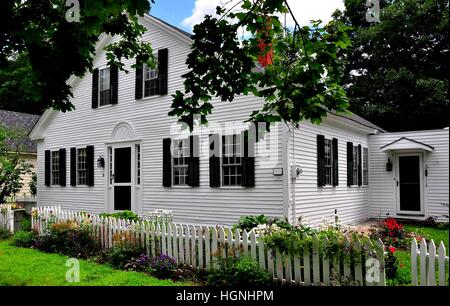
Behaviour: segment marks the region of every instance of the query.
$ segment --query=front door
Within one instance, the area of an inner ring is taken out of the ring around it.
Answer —
[[[132,160],[131,147],[119,147],[114,149],[113,158],[113,184],[114,210],[132,210]]]
[[[397,206],[398,214],[423,214],[423,195],[422,156],[419,152],[415,154],[399,154],[397,157]]]

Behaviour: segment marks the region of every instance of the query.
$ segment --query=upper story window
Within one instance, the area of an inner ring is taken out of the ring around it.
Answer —
[[[87,169],[86,164],[87,166],[86,159],[86,148],[81,148],[77,149],[77,175],[78,185],[87,185]]]
[[[144,64],[144,97],[155,95],[159,95],[159,80],[157,64],[156,64],[155,68],[152,68]],[[155,59],[155,63],[158,63],[158,56],[156,55],[154,57]]]
[[[241,134],[234,134],[232,135],[226,135],[222,136],[222,186],[241,186],[242,182],[242,165],[241,142]]]
[[[59,185],[60,183],[60,168],[59,151],[52,151],[51,154],[51,184],[54,185]]]
[[[333,170],[332,141],[331,139],[326,139],[324,140],[325,158],[325,185],[333,185]]]
[[[107,68],[101,69],[99,72],[99,88],[100,106],[111,104],[111,94],[110,71],[111,71],[109,67]]]
[[[369,180],[368,175],[369,175],[368,158],[368,148],[363,148],[363,153],[362,151],[363,157],[362,156],[363,161],[363,165],[362,169],[363,175],[363,185],[367,185],[369,184]]]

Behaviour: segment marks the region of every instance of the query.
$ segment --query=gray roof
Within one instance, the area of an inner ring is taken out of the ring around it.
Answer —
[[[335,115],[346,119],[364,126],[377,130],[381,132],[387,132],[386,130],[359,116],[351,112],[343,113],[337,113],[334,111],[330,112]]]
[[[6,127],[12,129],[20,129],[24,130],[27,134],[33,128],[35,124],[38,120],[40,116],[38,115],[17,112],[4,110],[0,110],[0,123]],[[22,144],[23,144],[24,148],[27,153],[37,153],[37,147],[36,142],[30,140],[27,135],[27,138],[23,140]]]

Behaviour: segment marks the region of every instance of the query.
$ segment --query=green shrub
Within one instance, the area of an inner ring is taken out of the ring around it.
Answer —
[[[263,224],[267,224],[269,222],[269,218],[264,215],[261,215],[257,216],[242,216],[239,220],[238,224],[233,225],[233,230],[238,229],[242,230],[246,230],[248,231],[259,225]]]
[[[0,240],[6,239],[10,237],[11,235],[11,234],[7,229],[0,227]]]
[[[91,257],[99,251],[99,244],[91,238],[89,231],[89,226],[81,225],[71,220],[61,222],[52,224],[49,228],[46,234],[37,238],[34,245],[35,248],[48,253],[58,253],[72,257],[83,258]]]
[[[31,231],[31,216],[29,214],[25,214],[22,220],[21,221],[21,230],[24,231]]]
[[[117,269],[125,269],[128,264],[133,261],[139,258],[144,251],[142,248],[133,248],[122,246],[117,246],[110,249],[106,254],[106,261],[113,267]]]
[[[28,231],[19,231],[14,234],[12,242],[12,245],[19,247],[30,247],[34,245],[35,240],[35,236],[32,232]]]
[[[113,213],[102,213],[101,212],[100,217],[110,217],[120,219],[124,219],[132,221],[140,221],[141,219],[138,214],[128,210],[124,210],[124,211]]]
[[[207,280],[207,284],[213,286],[266,286],[272,284],[272,277],[267,271],[260,269],[256,261],[248,257],[242,257],[238,259],[230,257],[216,262],[217,267],[208,271]]]

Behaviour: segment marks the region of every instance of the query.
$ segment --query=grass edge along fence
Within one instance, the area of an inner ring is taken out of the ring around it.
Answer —
[[[417,241],[414,237],[411,244],[411,278],[413,286],[418,286],[420,281],[420,286],[446,286],[449,273],[449,256],[446,255],[446,249],[442,240],[437,248],[433,240],[431,240],[428,245],[425,239],[422,239],[419,245]]]
[[[276,283],[295,285],[308,285],[317,284],[330,285],[336,275],[342,279],[351,279],[357,281],[359,285],[374,286],[385,286],[384,259],[385,247],[381,241],[374,244],[369,241],[363,243],[358,240],[352,241],[345,235],[342,250],[335,251],[342,255],[345,251],[356,250],[350,260],[340,256],[328,257],[323,250],[323,246],[331,242],[325,237],[321,239],[313,234],[311,247],[304,249],[303,254],[296,254],[282,253],[277,250],[268,250],[264,243],[264,234],[253,231],[232,231],[230,227],[218,226],[200,226],[171,223],[156,224],[148,221],[132,221],[96,215],[77,211],[63,210],[58,206],[33,208],[32,217],[32,228],[42,236],[51,223],[69,220],[73,220],[80,224],[87,224],[91,235],[100,245],[103,250],[111,249],[118,240],[127,245],[143,247],[149,257],[165,254],[175,259],[178,264],[187,265],[194,269],[207,269],[216,265],[218,260],[230,257],[249,256],[258,262],[260,268],[269,272]],[[367,272],[365,263],[368,258],[377,259],[376,272],[372,282],[368,282],[365,276]]]

